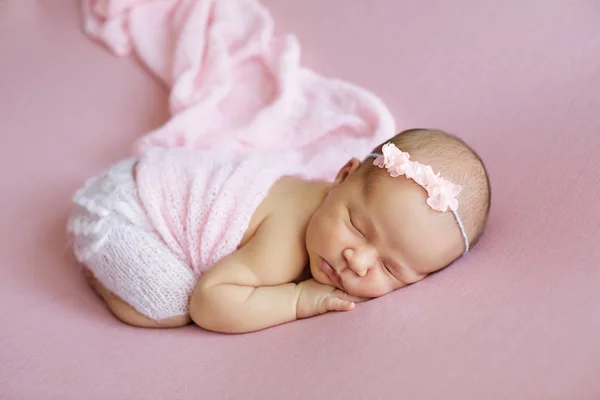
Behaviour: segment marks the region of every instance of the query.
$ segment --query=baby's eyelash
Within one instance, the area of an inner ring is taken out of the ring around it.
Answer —
[[[387,270],[387,272],[388,272],[393,275],[393,274],[391,270],[386,264],[386,263],[382,261],[382,264],[385,270]]]

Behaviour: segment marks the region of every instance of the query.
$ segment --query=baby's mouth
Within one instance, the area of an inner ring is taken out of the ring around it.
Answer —
[[[321,265],[320,267],[323,272],[327,275],[332,283],[339,288],[343,289],[343,284],[339,275],[331,265],[325,259],[321,258]]]

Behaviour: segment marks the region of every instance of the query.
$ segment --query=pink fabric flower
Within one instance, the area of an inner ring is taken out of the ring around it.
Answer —
[[[382,151],[383,155],[379,156],[375,161],[375,165],[378,165],[380,168],[385,167],[393,178],[402,175],[412,175],[412,168],[409,154],[401,151],[397,147],[390,142],[382,147]]]
[[[372,163],[380,168],[386,168],[391,177],[396,177],[404,174],[408,179],[412,179],[426,190],[428,194],[427,204],[435,210],[444,212],[450,209],[454,211],[458,210],[458,201],[457,197],[463,188],[459,185],[456,185],[437,174],[435,174],[431,166],[418,163],[414,161],[410,161],[410,157],[409,153],[403,152],[392,143],[387,143],[382,148],[382,155],[379,155]]]
[[[452,184],[452,183],[444,179],[439,185],[432,187],[427,203],[434,209],[441,211],[447,211],[448,208],[455,211],[458,209],[458,202],[457,197],[461,190],[461,186]]]

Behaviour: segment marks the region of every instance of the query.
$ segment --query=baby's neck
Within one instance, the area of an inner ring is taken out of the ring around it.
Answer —
[[[332,184],[331,182],[315,180],[309,180],[298,178],[294,178],[298,180],[297,185],[298,194],[301,198],[307,202],[307,206],[314,209],[313,211],[323,202],[327,195],[330,189]]]
[[[269,207],[270,211],[278,210],[289,216],[294,215],[299,218],[298,223],[300,227],[309,221],[312,215],[325,199],[332,184],[330,182],[314,180],[309,180],[294,176],[283,176],[274,186],[270,192],[270,196],[272,200]]]

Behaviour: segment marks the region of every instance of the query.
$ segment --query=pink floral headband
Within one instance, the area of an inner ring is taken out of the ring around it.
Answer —
[[[372,163],[380,168],[387,168],[388,173],[393,177],[404,175],[408,178],[413,180],[427,191],[428,197],[427,204],[433,209],[437,211],[445,212],[450,208],[458,224],[465,242],[465,255],[469,250],[469,241],[463,224],[457,211],[458,207],[458,201],[457,197],[463,188],[438,175],[434,173],[432,167],[428,165],[423,165],[418,162],[410,161],[410,157],[409,153],[403,152],[392,143],[388,143],[382,146],[382,154],[374,153],[369,156],[377,158]]]

